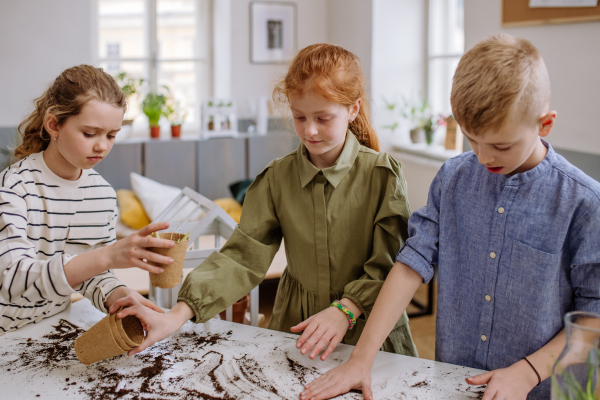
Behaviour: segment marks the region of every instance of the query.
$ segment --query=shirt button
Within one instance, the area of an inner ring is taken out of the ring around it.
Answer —
[[[496,254],[495,252],[491,252],[490,255],[491,258],[494,259],[496,258]]]
[[[481,340],[485,342],[486,340],[487,342],[487,338],[486,335],[481,335]]]
[[[491,301],[491,296],[489,295],[485,295],[485,299],[488,301]]]
[[[506,211],[505,210],[503,207],[499,207],[497,211],[498,211],[498,213],[502,214]]]

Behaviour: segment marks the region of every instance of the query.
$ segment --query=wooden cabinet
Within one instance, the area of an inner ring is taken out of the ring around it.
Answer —
[[[198,142],[197,161],[198,165],[197,169],[198,175],[198,192],[209,199],[216,199],[226,197],[232,197],[229,188],[230,184],[247,178],[247,158],[246,151],[247,139],[243,138],[216,138]]]
[[[230,196],[229,185],[234,182],[249,178],[254,178],[271,160],[285,156],[297,148],[298,138],[291,132],[274,132],[264,136],[255,136],[241,135],[235,138],[217,138],[205,139],[193,138],[152,140],[148,139],[131,140],[115,143],[109,155],[94,168],[116,189],[131,189],[129,175],[131,171],[137,173],[164,184],[182,188],[188,186],[211,200]]]
[[[198,171],[197,160],[197,153],[198,141],[194,140],[173,140],[163,140],[149,141],[144,143],[143,161],[143,175],[147,177],[163,184],[182,188],[186,186],[198,191],[197,182],[197,175]]]
[[[130,179],[130,172],[135,172],[143,175],[143,143],[115,143],[110,153],[100,162],[94,168],[115,190],[122,189],[127,189],[131,190]]]
[[[248,149],[249,161],[249,177],[255,177],[274,159],[281,158],[295,150],[298,146],[299,140],[295,133],[287,131],[278,131],[262,136],[253,136],[248,138],[249,150]]]

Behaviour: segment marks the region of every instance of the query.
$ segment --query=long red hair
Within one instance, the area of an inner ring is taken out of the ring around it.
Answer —
[[[276,85],[273,94],[273,99],[276,104],[289,104],[290,96],[301,96],[308,91],[312,91],[321,98],[348,107],[356,103],[357,99],[363,99],[357,117],[349,124],[349,128],[361,144],[376,151],[380,151],[380,143],[375,131],[370,122],[370,116],[368,102],[366,98],[364,76],[357,56],[341,47],[329,44],[313,44],[301,50],[293,60],[284,79]],[[310,86],[305,85],[310,80]]]

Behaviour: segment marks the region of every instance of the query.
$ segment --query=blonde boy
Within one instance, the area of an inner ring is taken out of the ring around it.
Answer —
[[[428,282],[433,276],[433,265],[439,267],[436,337],[436,358],[444,362],[488,370],[490,372],[467,379],[473,385],[488,384],[482,400],[548,399],[550,395],[550,370],[565,344],[562,316],[568,311],[579,310],[600,313],[600,184],[569,163],[541,139],[551,133],[557,113],[549,110],[550,88],[548,74],[540,53],[528,41],[502,34],[484,40],[464,55],[455,73],[451,98],[454,115],[474,150],[445,162],[432,183],[427,205],[413,213],[409,221],[409,238],[397,256],[397,261],[382,288],[364,332],[348,362],[308,385],[301,398],[324,399],[353,388],[362,389],[366,400],[371,398],[370,373],[377,350],[409,302],[421,281]]]

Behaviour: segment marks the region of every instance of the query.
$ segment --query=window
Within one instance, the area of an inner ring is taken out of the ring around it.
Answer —
[[[186,109],[187,115],[185,127],[199,127],[200,107],[201,99],[210,96],[208,74],[211,67],[208,58],[208,19],[208,0],[96,0],[95,55],[95,63],[114,75],[123,71],[137,78],[147,79],[150,87],[155,90],[165,85],[169,87],[171,95]],[[142,124],[148,122],[140,108],[142,97],[130,99],[129,116]]]
[[[463,0],[429,0],[429,19],[428,90],[428,99],[434,112],[451,114],[450,97],[452,81],[455,70],[464,51],[464,21]]]

